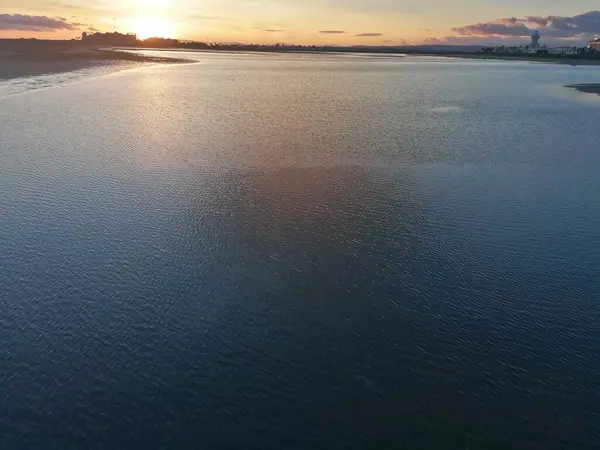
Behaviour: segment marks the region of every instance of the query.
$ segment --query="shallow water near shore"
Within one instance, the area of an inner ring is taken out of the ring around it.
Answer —
[[[600,362],[600,261],[599,102],[563,85],[597,82],[597,68],[418,58],[363,58],[355,56],[205,54],[198,64],[149,67],[3,98],[0,104],[0,359],[1,439],[6,448],[445,448],[529,449],[592,448],[599,442]]]
[[[33,75],[23,75],[17,71],[5,80],[0,80],[0,100],[7,97],[41,89],[56,87],[110,74],[121,70],[134,68],[134,64],[121,63],[87,64],[87,66],[75,63],[74,70],[56,69],[50,67],[46,69],[36,69],[41,73]]]

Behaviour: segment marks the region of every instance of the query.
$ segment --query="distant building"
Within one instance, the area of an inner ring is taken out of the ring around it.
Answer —
[[[591,50],[589,51],[600,52],[600,38],[597,38],[589,42],[588,49]]]
[[[116,32],[108,33],[100,33],[100,32],[89,34],[85,32],[82,35],[82,42],[92,45],[112,46],[127,47],[135,47],[137,43],[137,36],[131,33],[125,34]]]
[[[141,41],[138,45],[143,47],[150,48],[177,48],[181,43],[176,39],[164,38],[156,37],[152,37]]]
[[[536,49],[540,47],[539,41],[541,37],[540,33],[536,29],[532,35],[531,37],[531,41],[530,48],[532,49]]]

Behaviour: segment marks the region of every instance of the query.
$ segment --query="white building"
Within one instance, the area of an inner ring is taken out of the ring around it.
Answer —
[[[536,49],[540,47],[539,41],[541,37],[541,36],[538,30],[535,30],[531,37],[531,41],[530,48],[532,49]]]

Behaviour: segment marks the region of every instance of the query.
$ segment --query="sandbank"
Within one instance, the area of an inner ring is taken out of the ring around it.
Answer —
[[[112,66],[125,69],[150,64],[168,64],[190,62],[187,60],[149,56],[129,52],[117,51],[107,48],[95,48],[83,46],[79,43],[72,43],[68,41],[57,41],[59,42],[28,40],[0,40],[0,80],[4,80],[73,71],[99,66]]]
[[[565,86],[576,90],[581,92],[600,95],[600,83],[591,83],[589,84],[577,84],[567,85]]]

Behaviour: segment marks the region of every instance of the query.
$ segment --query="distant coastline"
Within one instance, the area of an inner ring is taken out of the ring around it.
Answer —
[[[169,64],[191,62],[193,58],[185,59],[152,56],[136,53],[142,50],[185,51],[190,53],[219,52],[315,53],[335,54],[340,53],[359,53],[383,56],[421,56],[485,60],[519,61],[541,63],[573,65],[600,65],[600,55],[542,55],[526,53],[483,53],[470,48],[459,52],[455,47],[445,52],[438,49],[428,50],[422,47],[379,47],[375,49],[368,47],[326,47],[304,46],[261,46],[236,44],[204,46],[196,49],[193,43],[179,47],[162,46],[152,47],[148,45],[133,47],[87,45],[80,41],[48,41],[23,39],[13,40],[0,40],[0,80],[4,80],[73,71],[98,66],[114,66],[118,70],[150,64]],[[583,92],[599,93],[595,85],[586,85],[577,89]],[[162,44],[166,40],[159,40],[155,43]]]
[[[348,53],[375,54],[383,56],[390,55],[424,56],[486,60],[525,61],[554,64],[577,65],[600,65],[600,53],[568,54],[542,54],[519,52],[483,52],[480,47],[470,46],[450,46],[442,51],[438,46],[349,46],[345,47],[327,46],[265,45],[223,44],[207,45],[203,43],[188,43],[165,39],[151,39],[153,40],[140,41],[137,47],[127,47],[128,50],[186,51],[191,52],[256,52],[279,53],[323,53],[327,54]]]
[[[300,47],[246,46],[225,46],[202,48],[170,47],[122,47],[123,50],[134,51],[146,50],[159,51],[174,51],[203,53],[208,52],[246,52],[279,53],[324,54],[355,53],[385,56],[422,56],[484,60],[520,61],[525,62],[535,62],[551,64],[578,65],[600,65],[600,55],[595,56],[581,55],[559,55],[555,54],[543,55],[528,53],[499,53],[487,53],[475,51],[425,51],[421,49],[412,50],[408,49],[402,50],[391,48],[387,51],[382,46],[375,50],[368,47]]]
[[[430,53],[426,52],[416,52],[414,53],[406,53],[415,55],[447,57],[468,59],[489,60],[518,61],[547,63],[550,64],[561,64],[577,66],[578,65],[600,65],[600,57],[579,56],[575,55],[542,55],[523,53],[507,53],[459,52],[434,52]]]

